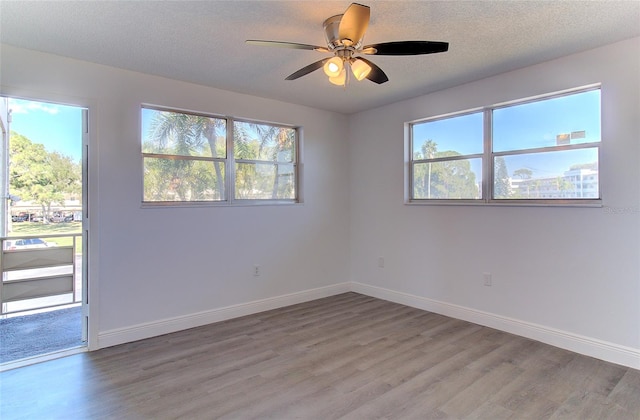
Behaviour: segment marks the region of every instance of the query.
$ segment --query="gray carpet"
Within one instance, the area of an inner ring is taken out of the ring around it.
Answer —
[[[0,319],[0,363],[4,363],[51,352],[81,346],[82,317],[82,307],[75,307],[42,313],[5,319]]]

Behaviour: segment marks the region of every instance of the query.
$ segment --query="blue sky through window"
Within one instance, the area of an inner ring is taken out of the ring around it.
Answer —
[[[585,92],[493,110],[493,148],[495,152],[556,146],[557,136],[562,134],[583,133],[584,137],[571,139],[571,144],[601,141],[600,110],[600,90],[593,90]]]
[[[427,141],[431,140],[436,143],[438,152],[449,151],[455,151],[463,155],[482,153],[483,149],[483,112],[477,112],[470,114],[416,124],[413,127],[413,146],[414,152],[421,151],[423,146]]]
[[[71,157],[73,161],[80,162],[82,154],[82,108],[56,104],[10,98],[9,103],[12,119],[9,129],[28,138],[34,143],[43,144],[48,152],[58,152],[66,156]]]

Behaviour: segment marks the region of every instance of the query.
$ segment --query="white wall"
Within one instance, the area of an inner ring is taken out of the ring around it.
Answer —
[[[11,47],[3,45],[1,83],[3,94],[42,100],[60,101],[89,107],[91,128],[90,177],[90,270],[94,347],[113,344],[173,330],[243,312],[228,312],[219,317],[215,311],[231,306],[323,288],[348,281],[348,161],[346,132],[348,128],[346,116],[266,99],[233,93]],[[302,153],[304,190],[304,204],[283,206],[180,208],[149,209],[141,207],[142,171],[139,120],[141,103],[146,103],[252,119],[299,125],[303,127]],[[253,277],[253,264],[261,265],[261,277]],[[310,294],[283,301],[288,302],[318,295]],[[94,340],[96,335],[106,338],[99,343]]]
[[[518,325],[530,333],[539,327],[551,335],[556,333],[575,340],[584,338],[592,344],[614,347],[636,360],[636,367],[640,367],[640,127],[640,39],[633,39],[354,115],[350,118],[351,260],[351,280],[361,285],[355,289],[405,302],[416,302],[425,307],[464,316],[488,325]],[[560,208],[403,205],[403,122],[591,84],[602,82],[602,132],[601,189],[605,208]],[[483,272],[493,273],[493,287],[483,286]],[[385,268],[377,268],[378,256],[385,258]],[[622,214],[609,214],[610,209],[621,210]]]

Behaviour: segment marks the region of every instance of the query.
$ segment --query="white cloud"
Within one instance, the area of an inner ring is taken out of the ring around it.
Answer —
[[[58,114],[60,112],[60,108],[56,105],[49,104],[45,103],[22,100],[15,99],[9,98],[9,107],[13,114],[27,114],[34,111],[39,111],[54,115]]]

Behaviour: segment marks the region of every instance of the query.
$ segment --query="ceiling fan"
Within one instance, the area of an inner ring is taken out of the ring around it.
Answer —
[[[288,42],[261,40],[246,40],[247,44],[263,46],[271,46],[307,50],[312,50],[325,53],[332,53],[333,57],[325,58],[300,69],[287,77],[286,80],[294,80],[306,75],[318,69],[323,68],[331,83],[343,86],[347,84],[351,74],[359,81],[367,79],[379,84],[385,83],[389,80],[386,74],[376,64],[358,55],[388,55],[395,56],[428,54],[446,52],[449,46],[448,42],[422,41],[401,41],[380,43],[363,46],[363,39],[370,20],[370,7],[356,3],[352,3],[343,14],[333,16],[325,20],[323,24],[327,47]]]

